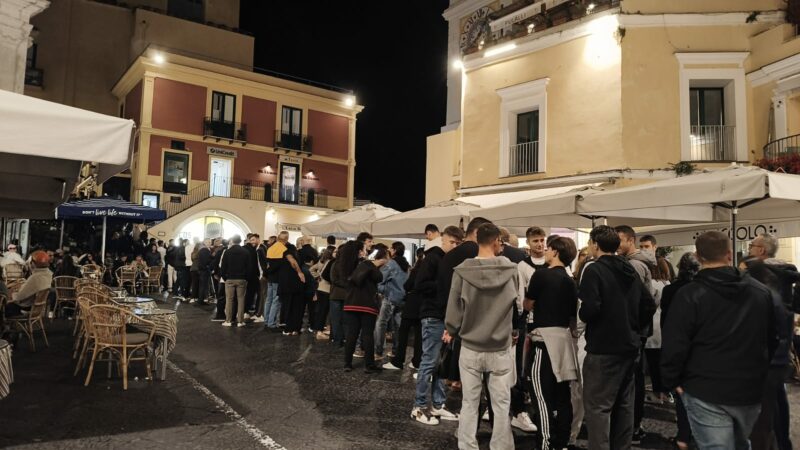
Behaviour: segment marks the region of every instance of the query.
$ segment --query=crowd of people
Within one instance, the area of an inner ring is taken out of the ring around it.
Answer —
[[[641,442],[647,433],[642,426],[645,401],[675,404],[678,434],[672,439],[676,448],[722,448],[791,449],[788,402],[784,383],[790,374],[795,312],[800,311],[800,274],[794,266],[777,259],[778,240],[767,233],[750,242],[749,255],[735,268],[729,236],[719,232],[704,232],[695,241],[696,252],[682,255],[676,269],[658,253],[654,236],[638,236],[630,226],[592,228],[588,246],[579,250],[571,238],[550,234],[535,225],[526,231],[527,250],[521,250],[508,232],[485,219],[475,217],[464,230],[457,226],[425,227],[426,243],[410,265],[401,242],[383,245],[366,232],[338,246],[332,235],[321,253],[306,236],[292,244],[286,231],[262,241],[259,234],[193,242],[181,239],[164,243],[141,236],[141,254],[115,254],[114,265],[135,264],[166,267],[162,287],[183,302],[217,304],[212,320],[227,328],[261,324],[269,330],[293,337],[306,331],[342,350],[343,367],[348,373],[361,358],[366,373],[404,369],[409,341],[413,340],[412,366],[416,388],[409,416],[418,423],[434,426],[443,421],[458,421],[459,449],[477,449],[476,432],[481,419],[492,424],[491,449],[514,449],[512,428],[535,435],[540,449],[575,448],[578,434],[585,425],[589,449],[624,449]],[[78,274],[77,265],[92,262],[92,256],[35,252],[35,271]],[[23,260],[10,245],[1,262]],[[461,391],[460,408],[446,407],[458,403],[453,391]]]

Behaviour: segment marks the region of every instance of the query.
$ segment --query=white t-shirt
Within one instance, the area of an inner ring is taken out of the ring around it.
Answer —
[[[526,296],[527,289],[531,279],[536,269],[528,263],[527,259],[522,261],[518,264],[519,290],[519,294],[517,304],[519,311],[522,311],[523,305],[523,301]],[[538,266],[543,266],[545,263],[545,257],[538,258],[530,257],[531,261]]]

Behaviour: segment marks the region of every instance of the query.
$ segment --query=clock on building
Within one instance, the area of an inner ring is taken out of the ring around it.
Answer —
[[[462,20],[460,43],[460,49],[462,52],[477,45],[481,40],[485,38],[488,29],[489,15],[493,10],[490,6],[485,6],[475,11],[469,16]]]

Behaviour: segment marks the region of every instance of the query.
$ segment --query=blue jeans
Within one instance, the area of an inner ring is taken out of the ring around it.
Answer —
[[[381,356],[384,354],[385,338],[385,334],[389,326],[391,320],[393,323],[391,328],[395,331],[399,329],[399,318],[397,312],[399,309],[395,304],[384,298],[383,300],[375,329],[375,355]],[[397,347],[398,341],[396,335],[392,341],[392,348],[393,354],[397,354]]]
[[[746,450],[750,449],[749,437],[760,412],[761,405],[731,406],[714,404],[703,401],[684,392],[682,397],[688,416],[694,438],[698,448],[711,450],[722,449],[729,449]]]
[[[272,328],[274,328],[278,326],[277,320],[279,316],[281,306],[278,297],[278,283],[267,282],[267,293],[264,305],[264,312],[265,326]]]
[[[330,334],[332,342],[343,345],[345,336],[344,333],[344,326],[343,322],[344,318],[343,305],[343,300],[338,300],[330,299],[329,302],[330,307],[329,312],[331,327]]]
[[[429,379],[432,378],[431,395],[432,404],[435,408],[439,408],[444,405],[446,398],[444,381],[438,378],[437,367],[439,361],[441,348],[443,343],[442,338],[445,328],[443,320],[434,318],[425,318],[421,320],[423,352],[419,370],[417,376],[417,380],[415,402],[415,406],[425,408],[428,403],[428,389]]]

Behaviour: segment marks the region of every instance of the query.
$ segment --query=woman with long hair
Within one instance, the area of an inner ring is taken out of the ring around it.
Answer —
[[[357,241],[349,241],[337,248],[337,257],[331,262],[329,274],[331,286],[331,290],[329,298],[329,308],[331,327],[331,341],[344,347],[345,335],[343,317],[343,307],[349,285],[348,279],[359,262],[359,253],[364,251],[364,246],[363,242]]]
[[[362,242],[357,246],[358,252],[355,267],[348,278],[349,285],[343,307],[346,334],[345,349],[345,371],[351,371],[353,355],[359,335],[364,351],[365,373],[373,373],[383,368],[375,365],[374,354],[374,335],[376,320],[379,313],[380,303],[378,297],[378,285],[384,277],[379,269],[389,261],[389,252],[385,246],[378,249],[373,260],[366,260],[366,253]],[[345,255],[341,255],[344,270],[352,266],[352,255],[348,249]]]
[[[324,278],[323,274],[333,258],[335,247],[328,247],[322,253],[317,263],[310,267],[310,271],[319,284],[316,293],[316,299],[312,304],[309,310],[309,317],[310,329],[314,332],[318,340],[324,340],[329,338],[324,334],[324,330],[327,320],[329,305],[329,299],[331,286],[330,281]]]
[[[691,282],[700,269],[700,264],[693,253],[687,252],[681,258],[678,264],[678,274],[674,282],[664,287],[662,293],[660,306],[661,310],[660,322],[662,327],[664,327],[668,318],[668,312],[675,294],[683,287]],[[673,394],[675,401],[677,420],[677,435],[673,441],[676,447],[681,450],[685,450],[689,448],[689,443],[692,439],[692,435],[686,411],[679,395]]]

